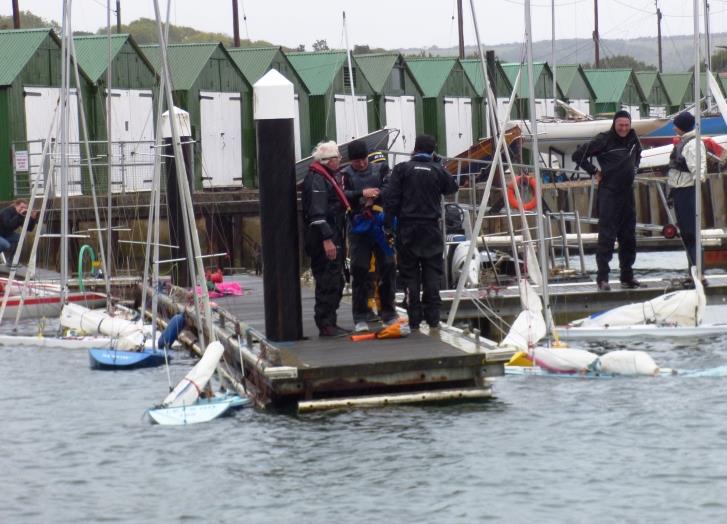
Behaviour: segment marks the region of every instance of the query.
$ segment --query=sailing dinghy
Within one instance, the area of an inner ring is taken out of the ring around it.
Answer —
[[[226,414],[232,409],[245,406],[250,403],[250,399],[227,393],[218,393],[211,396],[202,396],[224,352],[224,346],[218,341],[214,341],[208,345],[201,359],[177,385],[165,399],[160,406],[146,410],[153,422],[162,425],[186,425],[207,422]]]

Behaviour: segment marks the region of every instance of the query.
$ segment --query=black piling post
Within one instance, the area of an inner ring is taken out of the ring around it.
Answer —
[[[295,177],[294,120],[294,92],[292,83],[275,70],[271,70],[254,85],[254,117],[256,125],[262,247],[265,326],[266,337],[273,341],[287,341],[301,339],[303,335],[301,306],[296,184]]]

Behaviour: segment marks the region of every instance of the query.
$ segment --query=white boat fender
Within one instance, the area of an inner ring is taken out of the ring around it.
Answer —
[[[588,371],[590,366],[599,358],[596,354],[582,349],[574,348],[555,348],[535,347],[532,353],[533,360],[536,365],[549,371],[559,373],[584,373]]]
[[[618,350],[610,352],[598,357],[597,361],[592,364],[591,368],[595,372],[618,375],[647,376],[655,376],[659,374],[660,370],[658,366],[649,354],[643,351]]]

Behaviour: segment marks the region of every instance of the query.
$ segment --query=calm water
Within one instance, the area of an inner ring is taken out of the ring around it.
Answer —
[[[309,415],[297,417],[246,410],[211,424],[181,428],[154,427],[141,417],[145,409],[165,396],[167,386],[163,368],[115,374],[89,370],[85,352],[3,348],[0,370],[0,522],[372,522],[418,522],[726,522],[727,515],[727,379],[674,377],[602,380],[507,377],[495,381],[496,399],[484,404],[398,408]],[[727,364],[727,336],[709,340],[631,342],[630,348],[648,350],[663,367],[701,368]],[[193,361],[181,357],[172,365],[172,375],[181,378]]]

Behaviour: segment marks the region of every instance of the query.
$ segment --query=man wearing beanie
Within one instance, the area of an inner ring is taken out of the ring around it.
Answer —
[[[635,202],[633,188],[634,177],[641,158],[641,145],[631,125],[631,117],[627,111],[621,110],[615,113],[610,131],[599,134],[589,142],[579,147],[572,156],[573,161],[595,178],[599,185],[597,197],[599,222],[598,243],[596,256],[597,266],[597,283],[599,290],[610,291],[608,277],[610,269],[609,264],[613,255],[614,243],[618,238],[619,248],[620,282],[623,288],[637,288],[641,284],[634,278],[632,269],[636,254],[635,226],[636,222]],[[593,157],[597,159],[600,169],[595,167],[591,161]]]
[[[349,253],[351,266],[353,319],[356,332],[368,331],[368,321],[375,321],[378,317],[367,307],[371,282],[369,275],[371,256],[375,257],[377,271],[379,275],[381,307],[379,313],[385,325],[397,320],[395,308],[395,269],[393,248],[387,244],[383,230],[383,216],[378,216],[382,209],[379,199],[381,190],[389,173],[388,164],[384,162],[370,163],[367,145],[363,140],[355,140],[348,145],[349,166],[342,170],[342,175],[344,191],[351,205],[351,212],[349,216]]]
[[[696,247],[696,223],[695,182],[697,169],[696,158],[696,149],[698,145],[701,149],[701,181],[703,181],[706,170],[706,152],[704,144],[695,140],[695,134],[694,130],[695,122],[694,116],[688,112],[682,112],[675,117],[673,122],[675,131],[679,137],[679,141],[675,144],[670,157],[668,176],[669,195],[674,207],[678,226],[687,254],[689,267],[695,265],[697,260]]]
[[[410,329],[417,329],[424,319],[431,328],[438,328],[440,320],[441,299],[439,294],[443,273],[443,243],[440,222],[442,196],[455,193],[458,189],[456,181],[434,158],[436,142],[432,136],[422,135],[416,138],[414,150],[410,161],[401,163],[396,166],[384,191],[386,218],[398,217],[398,228],[396,243],[400,277],[405,289]]]

